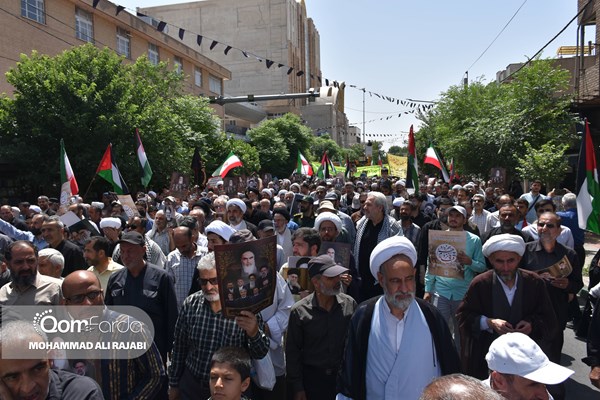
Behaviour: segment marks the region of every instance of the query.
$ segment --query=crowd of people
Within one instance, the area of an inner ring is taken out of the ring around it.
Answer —
[[[600,251],[589,266],[590,296],[582,313],[577,295],[583,286],[582,271],[585,263],[584,232],[577,223],[576,195],[564,190],[542,194],[542,183],[534,180],[525,194],[517,184],[508,191],[476,179],[450,183],[422,175],[418,189],[406,188],[405,180],[389,176],[385,167],[379,177],[321,180],[302,177],[254,183],[242,193],[226,195],[222,180],[213,187],[194,188],[181,197],[167,189],[134,194],[135,210],[129,209],[111,191],[88,203],[76,195],[66,207],[55,198],[39,195],[36,205],[25,202],[0,206],[0,302],[1,306],[67,305],[71,316],[83,315],[86,306],[100,306],[96,317],[107,322],[120,321],[127,316],[111,309],[115,306],[134,306],[146,312],[155,328],[151,345],[143,355],[126,359],[52,359],[45,354],[22,360],[0,358],[0,398],[213,399],[280,399],[303,400],[362,399],[566,399],[565,381],[574,372],[560,365],[565,329],[570,326],[587,339],[591,383],[600,389],[600,312],[595,303],[600,296]],[[272,237],[277,241],[276,274],[256,264],[251,251],[241,254],[241,279],[227,280],[222,305],[214,247]],[[49,339],[28,321],[4,319],[0,332],[0,349]],[[433,264],[438,231],[448,232],[463,243],[462,248],[444,247],[455,266],[451,274],[440,274]],[[223,305],[245,303],[248,297],[264,296],[268,284],[275,282],[272,303],[256,314],[242,310],[234,319],[223,316]],[[273,384],[265,387],[254,372],[257,360],[272,364]],[[351,250],[347,262],[341,262],[332,243],[343,243]],[[305,268],[310,288],[298,284],[301,268]],[[292,256],[306,258],[293,269],[287,264]]]

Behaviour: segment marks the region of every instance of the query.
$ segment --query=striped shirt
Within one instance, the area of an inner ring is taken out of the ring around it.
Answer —
[[[178,310],[181,309],[183,303],[189,292],[192,285],[194,273],[199,261],[206,253],[200,247],[196,247],[196,250],[194,254],[191,258],[186,257],[177,249],[169,253],[165,267],[168,273],[174,278],[175,292],[177,299],[177,304]]]
[[[259,313],[257,317],[259,322],[259,332],[255,337],[249,338],[243,329],[238,326],[234,319],[226,319],[221,312],[213,313],[209,302],[205,300],[202,292],[198,292],[187,297],[183,304],[176,324],[171,363],[169,367],[169,386],[178,388],[180,379],[186,369],[195,377],[208,386],[210,374],[210,362],[213,352],[224,346],[246,347],[252,359],[261,359],[268,353],[270,341],[263,331],[264,325]]]

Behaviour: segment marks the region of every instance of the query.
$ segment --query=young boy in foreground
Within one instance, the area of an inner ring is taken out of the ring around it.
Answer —
[[[209,383],[211,396],[209,400],[249,400],[242,393],[247,390],[250,384],[250,379],[251,363],[249,355],[244,349],[236,347],[223,347],[214,353],[211,360],[210,373],[210,381]]]

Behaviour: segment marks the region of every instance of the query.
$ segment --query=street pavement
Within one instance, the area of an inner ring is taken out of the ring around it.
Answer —
[[[588,376],[590,368],[580,360],[586,356],[586,344],[584,339],[576,338],[573,330],[567,328],[564,333],[565,339],[562,354],[561,364],[575,371],[571,378],[566,383],[567,394],[566,399],[588,400],[600,399],[600,391],[591,384]],[[592,258],[600,248],[600,236],[590,234],[586,234],[586,241],[585,245],[586,255],[586,259],[585,266],[589,266]],[[587,277],[584,277],[584,288],[587,289],[588,281]]]

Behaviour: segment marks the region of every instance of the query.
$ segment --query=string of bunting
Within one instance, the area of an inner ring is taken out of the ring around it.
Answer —
[[[188,34],[195,35],[197,45],[201,46],[203,41],[210,42],[209,50],[213,51],[219,44],[225,47],[223,51],[225,55],[229,55],[232,49],[241,53],[246,58],[254,58],[259,62],[264,62],[267,69],[270,69],[274,64],[278,69],[287,68],[287,75],[294,73],[298,77],[303,76],[306,72],[296,68],[255,54],[251,52],[219,41],[201,34],[189,31],[175,25],[142,13],[135,11],[135,14],[139,17],[151,18],[157,22],[156,30],[162,33],[166,33],[169,25],[178,30],[178,38],[183,41],[184,37]],[[432,108],[435,104],[421,104],[428,102],[405,99],[403,100],[363,89],[359,89],[356,85],[347,85],[361,91],[365,90],[371,97],[375,96],[393,103],[415,109],[415,108],[424,111]],[[336,80],[331,80],[318,75],[310,74],[311,79],[317,79],[320,85],[324,82],[326,87],[331,86],[338,88],[341,84]],[[117,16],[124,10],[134,11],[125,7],[117,4],[115,16]],[[93,0],[92,8],[96,9],[100,0]]]
[[[394,118],[400,118],[402,115],[407,114],[414,114],[416,110],[408,110],[410,111],[405,111],[398,114],[389,115],[385,117],[378,118],[365,121],[365,124],[379,121],[388,120]],[[350,125],[359,125],[363,123],[361,122],[354,122],[349,124]]]
[[[362,92],[368,93],[370,97],[376,96],[376,97],[387,101],[393,103],[411,108],[416,108],[423,111],[428,110],[434,107],[433,102],[407,99],[404,100],[384,95],[361,88],[356,85],[349,84],[348,86]],[[429,104],[421,104],[423,103],[431,103]]]
[[[399,139],[406,135],[403,133],[394,133],[390,134],[380,133],[365,133],[364,136],[369,137],[377,137],[382,138],[384,137],[395,138]],[[329,133],[328,130],[338,128],[345,128],[342,126],[331,126],[327,127],[323,127],[314,129],[314,131],[318,133],[319,134],[324,134]],[[341,133],[345,135],[349,134],[349,132],[345,131]],[[363,136],[362,132],[359,136]]]

